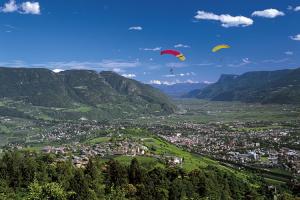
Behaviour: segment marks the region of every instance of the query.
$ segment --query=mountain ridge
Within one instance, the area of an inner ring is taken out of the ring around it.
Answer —
[[[160,84],[151,84],[151,86],[152,86],[159,89],[160,91],[173,98],[179,98],[193,90],[198,89],[202,89],[209,85],[209,84],[202,82],[200,83],[177,83],[172,85]]]
[[[216,83],[212,84],[201,90],[196,90],[192,91],[184,97],[194,98],[205,99],[216,101],[239,101],[253,103],[263,103],[267,104],[271,103],[284,104],[300,104],[300,68],[295,69],[289,69],[273,71],[260,71],[248,72],[241,75],[223,74]]]
[[[158,90],[147,85],[134,80],[128,79],[113,72],[106,71],[98,72],[90,70],[67,70],[56,73],[48,69],[42,68],[16,68],[0,67],[0,98],[11,98],[15,100],[22,100],[35,106],[56,107],[71,107],[77,104],[82,104],[92,106],[97,106],[104,103],[123,103],[125,102],[133,106],[139,104],[152,106],[164,113],[170,113],[174,112],[175,106],[171,103],[167,97]]]

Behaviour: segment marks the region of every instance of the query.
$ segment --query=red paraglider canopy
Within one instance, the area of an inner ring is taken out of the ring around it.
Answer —
[[[163,55],[167,54],[175,56],[180,60],[183,61],[186,59],[184,55],[180,52],[175,50],[164,50],[159,54]]]
[[[162,52],[161,50],[161,55],[167,54],[171,54],[172,55],[177,56],[181,54],[179,51],[173,50],[163,50]]]

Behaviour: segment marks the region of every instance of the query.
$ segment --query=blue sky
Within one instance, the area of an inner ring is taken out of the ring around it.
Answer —
[[[212,0],[208,1],[192,0],[179,1],[161,0],[46,0],[33,1],[11,0],[1,0],[0,25],[0,65],[11,67],[46,67],[50,69],[77,69],[112,70],[129,77],[148,83],[152,82],[161,83],[216,81],[221,74],[240,74],[248,71],[263,70],[273,70],[300,67],[300,6],[300,1],[292,0],[277,1],[245,0]],[[182,52],[187,58],[185,62],[180,62],[176,57],[168,56],[160,56],[160,49],[176,49]],[[213,54],[210,49],[219,44],[227,44],[232,47]],[[170,68],[174,68],[174,75],[169,72]]]

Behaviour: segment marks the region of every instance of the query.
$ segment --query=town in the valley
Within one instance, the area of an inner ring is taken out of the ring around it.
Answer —
[[[217,160],[224,164],[236,167],[247,167],[267,170],[276,168],[290,173],[296,176],[300,174],[300,123],[294,122],[266,122],[262,121],[246,122],[239,122],[239,121],[227,123],[223,122],[201,123],[190,122],[162,123],[153,122],[145,123],[120,122],[113,123],[82,120],[78,122],[56,122],[36,121],[31,124],[24,124],[16,129],[23,131],[29,130],[34,133],[16,141],[8,143],[2,147],[1,152],[11,149],[30,149],[35,148],[42,152],[56,154],[60,160],[72,159],[75,166],[82,167],[87,163],[89,158],[94,156],[103,157],[118,155],[133,156],[144,156],[153,157],[168,164],[180,166],[184,162],[184,157],[156,152],[151,145],[151,138],[146,136],[142,137],[136,137],[124,134],[124,131],[131,129],[139,129],[144,130],[163,140],[192,153]],[[8,125],[14,121],[14,118],[1,117],[1,123]]]

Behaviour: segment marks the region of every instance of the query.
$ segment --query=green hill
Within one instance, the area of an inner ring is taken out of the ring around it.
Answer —
[[[267,103],[290,104],[300,104],[300,68],[296,69],[290,70],[266,71],[250,72],[241,75],[222,75],[216,84],[212,84],[202,90],[192,91],[185,97],[193,97],[201,99],[207,99],[215,101],[237,101],[248,102]]]
[[[0,67],[0,98],[24,102],[28,105],[50,108],[52,107],[73,109],[79,106],[99,108],[108,107],[112,110],[114,105],[119,105],[129,112],[134,111],[141,113],[153,113],[168,114],[173,113],[175,108],[168,98],[158,90],[134,80],[128,79],[113,72],[100,72],[85,70],[71,70],[55,73],[48,69],[36,68],[32,69],[28,68],[8,68]]]

